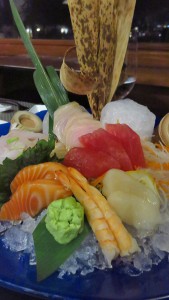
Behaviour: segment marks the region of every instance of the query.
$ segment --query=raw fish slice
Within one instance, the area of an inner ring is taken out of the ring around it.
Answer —
[[[100,122],[94,119],[92,115],[85,110],[84,107],[80,106],[77,102],[73,102],[63,106],[56,111],[54,115],[54,124],[53,131],[54,133],[57,137],[59,141],[63,143],[66,147],[67,151],[68,150],[74,147],[78,147],[81,146],[81,142],[80,144],[79,139],[80,136],[94,131],[102,126]]]
[[[155,114],[150,111],[147,106],[138,103],[131,99],[128,98],[110,102],[106,104],[101,113],[101,116],[100,121],[104,129],[106,123],[107,124],[116,124],[118,123],[127,125],[133,130],[141,137],[139,138],[151,140],[153,133],[154,130],[156,117]]]
[[[27,182],[22,184],[11,197],[9,201],[4,204],[1,208],[0,213],[0,220],[20,220],[23,212],[27,213],[34,218],[37,214],[41,211],[47,207],[52,201],[62,198],[66,198],[72,194],[72,192],[64,187],[61,183],[59,183],[54,180],[40,179],[41,180],[36,180],[32,182]]]
[[[66,171],[66,169],[62,164],[55,162],[48,162],[44,163],[40,163],[42,164],[28,166],[20,170],[11,183],[10,187],[11,189],[12,194],[13,193],[17,190],[18,186],[19,186],[25,182],[32,181],[39,179],[55,179],[55,175],[56,171],[61,170]]]
[[[135,169],[140,168],[144,168],[145,166],[145,160],[143,151],[139,135],[128,126],[128,125],[118,123],[120,124],[107,124],[105,125],[105,129],[119,142],[121,143],[128,154],[131,160],[133,168]]]
[[[76,128],[76,125],[79,119],[82,120],[93,120],[93,116],[87,112],[75,112],[74,114],[70,116],[69,120],[67,122],[65,127],[63,131],[63,136],[62,141],[65,145],[66,143],[66,137],[67,131],[72,127],[70,126],[75,126]]]
[[[104,173],[110,169],[120,169],[120,165],[118,161],[117,161],[110,155],[109,154],[102,151],[96,151],[92,149],[80,147],[75,147],[77,148],[72,148],[66,155],[63,162],[66,166],[75,168],[79,171],[87,178],[96,178]]]
[[[54,114],[54,122],[53,131],[54,133],[57,137],[59,141],[63,142],[63,137],[64,137],[63,133],[66,125],[69,119],[75,114],[80,112],[85,111],[84,107],[80,106],[77,102],[72,102],[65,105],[63,105],[56,110]]]
[[[82,145],[79,139],[80,137],[81,136],[94,131],[101,127],[101,123],[100,122],[93,119],[89,120],[90,119],[79,119],[76,121],[77,122],[71,125],[65,134],[66,148],[69,149],[76,147],[82,146]]]
[[[133,169],[131,161],[129,156],[122,144],[118,141],[109,133],[105,130],[101,128],[91,133],[84,135],[80,137],[80,142],[86,147],[92,149],[96,151],[100,150],[108,154],[114,158],[120,165],[120,169],[124,170],[125,171],[131,170]]]
[[[17,129],[12,129],[8,134],[0,137],[0,150],[1,148],[0,155],[0,164],[2,164],[6,157],[7,158],[14,159],[21,155],[23,151],[30,147],[34,147],[38,141],[43,139],[46,140],[48,139],[48,136],[44,134],[40,133],[36,133],[29,131]]]

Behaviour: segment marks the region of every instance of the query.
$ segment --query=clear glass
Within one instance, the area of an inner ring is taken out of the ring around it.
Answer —
[[[137,47],[138,43],[137,34],[137,29],[136,31],[135,29],[131,31],[129,41],[128,47],[125,58],[119,83],[115,93],[112,100],[117,100],[126,98],[132,90],[133,89],[136,82],[137,76]]]
[[[2,98],[0,98],[0,120],[1,120],[5,121],[10,122],[11,119],[15,112],[19,110],[19,105],[18,103],[11,100],[6,99]]]

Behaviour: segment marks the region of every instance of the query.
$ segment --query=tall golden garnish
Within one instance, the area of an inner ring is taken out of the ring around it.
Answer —
[[[90,107],[95,118],[99,119],[101,111],[107,102],[111,101],[117,87],[119,81],[122,68],[127,48],[131,27],[135,6],[136,0],[68,0],[68,3],[73,30],[77,56],[80,67],[80,72],[79,77],[84,78],[84,87],[86,84],[86,78],[91,80],[95,79],[95,83],[90,90],[86,88]],[[67,74],[66,76],[67,69],[61,69],[61,79],[66,88]],[[77,75],[74,79],[74,75],[72,72],[72,86],[77,86],[78,84]]]

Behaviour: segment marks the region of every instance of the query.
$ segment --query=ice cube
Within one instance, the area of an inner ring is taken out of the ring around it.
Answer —
[[[152,239],[152,243],[153,247],[159,249],[159,250],[169,252],[169,235],[166,233],[157,233],[157,235],[156,233]]]
[[[11,227],[12,227],[12,223],[7,221],[2,221],[4,222],[0,222],[0,233],[4,232]]]
[[[136,256],[135,254],[134,261],[134,267],[139,270],[143,272],[144,271],[150,271],[152,266],[152,260],[146,255],[142,252],[138,253]]]
[[[93,234],[89,234],[89,235],[82,244],[77,251],[75,251],[71,257],[60,267],[59,272],[58,278],[63,278],[65,274],[76,274],[78,271],[81,275],[85,275],[94,271],[95,268],[102,269],[104,269],[108,267],[101,250]]]
[[[104,126],[107,123],[113,124],[120,123],[124,123],[131,127],[140,137],[145,138],[151,138],[153,133],[155,122],[156,116],[149,110],[147,106],[142,105],[130,99],[122,99],[120,100],[114,101],[106,104],[101,113],[101,122]]]
[[[29,233],[21,231],[19,227],[20,226],[13,226],[5,232],[3,239],[5,246],[11,250],[16,252],[24,250],[27,248],[30,235]]]

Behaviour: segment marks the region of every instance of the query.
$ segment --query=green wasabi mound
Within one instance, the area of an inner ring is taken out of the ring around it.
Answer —
[[[76,199],[72,197],[68,197],[66,198],[53,201],[48,207],[47,211],[47,215],[45,219],[46,227],[48,230],[53,236],[56,241],[61,244],[66,244],[68,243],[75,238],[76,238],[79,233],[82,232],[84,224],[84,210],[80,203],[75,200]]]

